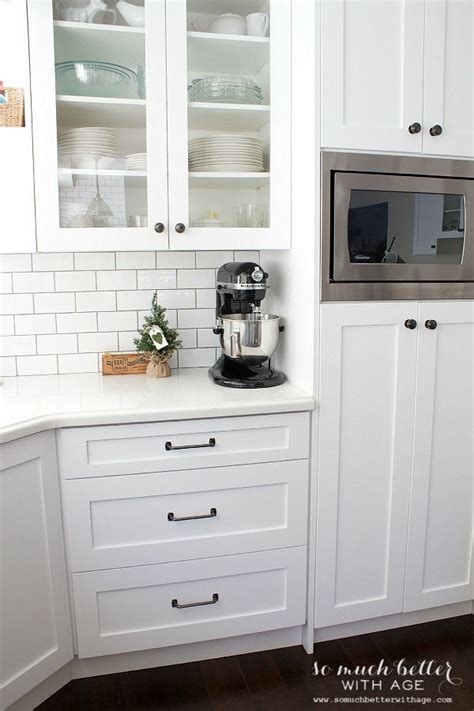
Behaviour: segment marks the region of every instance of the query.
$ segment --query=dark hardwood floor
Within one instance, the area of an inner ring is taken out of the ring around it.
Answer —
[[[306,709],[329,708],[336,710],[381,708],[415,711],[430,709],[472,710],[474,706],[474,645],[472,616],[464,616],[441,621],[320,643],[315,646],[313,655],[307,655],[301,646],[167,667],[75,680],[38,707],[36,711],[213,711],[302,711]],[[388,690],[395,681],[400,684],[408,677],[390,676],[383,680],[383,689],[343,691],[340,678],[334,671],[323,677],[312,675],[314,661],[334,668],[378,664],[383,659],[389,665],[404,658],[406,666],[425,660],[434,660],[439,664],[451,663],[453,677],[462,679],[462,683],[455,687],[446,682],[439,691],[440,678],[425,675],[423,690],[413,691]],[[417,697],[415,702],[400,701],[400,697]],[[383,693],[392,703],[377,701]],[[447,697],[453,699],[450,703],[436,700]],[[335,698],[347,699],[335,704]]]

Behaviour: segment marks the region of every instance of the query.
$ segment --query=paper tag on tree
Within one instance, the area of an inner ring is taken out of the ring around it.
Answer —
[[[149,330],[149,334],[157,350],[161,350],[166,347],[168,343],[165,337],[161,328],[156,325],[152,325]]]

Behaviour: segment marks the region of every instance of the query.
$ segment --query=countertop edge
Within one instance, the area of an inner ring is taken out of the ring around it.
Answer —
[[[149,410],[131,410],[123,412],[111,411],[69,412],[46,414],[30,419],[21,421],[0,429],[0,444],[45,431],[67,427],[78,427],[117,424],[134,424],[196,419],[207,419],[217,417],[227,417],[249,415],[258,415],[291,412],[312,411],[315,406],[315,401],[310,395],[291,399],[286,399],[281,403],[276,402],[265,404],[237,403],[222,404],[210,410],[209,406],[195,407],[187,409],[171,407],[164,412]]]

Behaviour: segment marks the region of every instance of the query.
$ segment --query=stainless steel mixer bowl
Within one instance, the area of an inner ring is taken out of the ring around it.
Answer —
[[[269,358],[274,352],[278,344],[280,323],[280,317],[272,314],[230,314],[221,316],[220,321],[223,331],[219,338],[224,354],[233,359],[244,360],[248,363],[257,364]]]

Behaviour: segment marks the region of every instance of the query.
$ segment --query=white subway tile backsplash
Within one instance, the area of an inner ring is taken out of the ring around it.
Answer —
[[[215,322],[215,309],[186,309],[178,311],[178,328],[201,328],[212,327]]]
[[[199,268],[217,268],[228,262],[232,262],[234,259],[234,253],[231,251],[204,251],[196,253],[196,266]]]
[[[64,374],[84,373],[93,372],[97,372],[98,368],[98,359],[96,353],[86,353],[82,354],[77,353],[73,354],[64,354],[58,356],[58,367],[59,373]]]
[[[135,352],[136,348],[133,341],[138,335],[136,330],[132,331],[120,332],[118,334],[118,341],[119,351],[124,352]]]
[[[109,252],[103,253],[76,253],[74,259],[75,269],[78,270],[115,270],[115,253]]]
[[[2,254],[0,257],[0,272],[10,272],[31,271],[32,267],[32,263],[31,254]]]
[[[88,353],[92,352],[99,353],[107,351],[116,351],[118,347],[118,338],[116,332],[110,332],[108,333],[90,333],[78,334],[79,352],[84,353]]]
[[[12,274],[6,273],[0,273],[0,293],[7,294],[11,293],[13,289],[12,286]]]
[[[97,271],[97,288],[99,291],[104,290],[113,290],[117,291],[121,290],[136,289],[137,285],[137,276],[135,270],[121,270],[117,271]]]
[[[178,270],[178,288],[207,288],[215,286],[215,273],[214,269],[196,269],[194,270]]]
[[[213,333],[212,328],[206,328],[204,329],[198,329],[197,333],[198,337],[198,347],[219,347],[219,336]]]
[[[196,259],[195,252],[180,252],[169,251],[165,252],[156,252],[156,261],[158,269],[171,269],[188,268],[193,269],[196,265]]]
[[[104,311],[115,311],[117,307],[116,300],[116,296],[115,292],[99,292],[94,291],[90,292],[82,292],[76,294],[76,307],[79,312]]]
[[[10,295],[0,295],[0,313],[5,314],[25,314],[33,312],[33,296],[30,294],[14,294]]]
[[[132,330],[137,328],[137,311],[131,311],[127,312],[123,311],[111,312],[98,313],[98,331],[125,331]]]
[[[212,365],[215,361],[215,348],[197,348],[195,349],[183,349],[178,352],[179,368],[196,367],[207,367]]]
[[[116,269],[152,269],[156,267],[155,252],[118,252],[116,255]]]
[[[117,310],[128,310],[149,309],[151,306],[152,297],[155,292],[142,290],[143,291],[127,291],[117,292]]]
[[[15,331],[17,335],[28,334],[51,334],[56,332],[56,319],[55,314],[31,314],[27,315],[15,315]]]
[[[197,345],[197,338],[195,329],[181,329],[179,332],[179,336],[182,342],[182,348],[195,348]]]
[[[85,313],[76,313],[58,314],[56,318],[57,322],[57,333],[75,333],[97,331],[97,317],[96,313],[90,312]]]
[[[197,302],[196,304],[197,308],[211,308],[215,307],[216,303],[216,293],[215,288],[211,289],[197,289],[196,294]]]
[[[138,270],[138,289],[174,289],[176,286],[176,274],[175,270],[161,270]]]
[[[260,251],[235,251],[235,261],[241,262],[245,262],[247,261],[259,263],[260,257]]]
[[[53,374],[60,372],[73,378],[75,374],[100,371],[100,353],[107,351],[135,351],[133,341],[150,310],[155,289],[160,304],[167,309],[166,315],[171,328],[179,328],[184,347],[179,357],[176,353],[170,361],[171,367],[204,367],[213,363],[219,351],[219,339],[211,332],[215,322],[215,269],[227,261],[242,260],[259,261],[259,252],[235,252],[221,250],[210,252],[136,252],[66,253],[0,256],[0,314],[0,330],[4,357],[0,359],[0,371],[4,376]],[[82,177],[87,200],[94,196],[93,178]],[[114,184],[106,187],[112,200]],[[125,216],[117,214],[119,220],[125,220]]]
[[[2,315],[0,318],[0,334],[4,336],[12,335],[15,333],[14,324],[14,317],[11,315]]]
[[[52,292],[55,290],[54,285],[54,277],[53,272],[21,272],[13,274],[13,291],[16,293],[27,293]]]
[[[53,374],[57,373],[57,355],[36,355],[34,356],[21,356],[17,358],[17,375],[34,375]]]
[[[37,313],[56,313],[71,312],[75,310],[75,298],[73,293],[56,293],[52,294],[34,294],[34,311]]]
[[[71,253],[62,253],[46,254],[38,253],[32,255],[33,271],[49,271],[70,270],[74,270],[74,255]]]
[[[17,376],[16,367],[16,357],[0,357],[0,377]]]
[[[36,354],[36,340],[34,335],[24,335],[18,336],[0,336],[0,356],[15,356],[31,354]]]
[[[53,335],[37,335],[37,350],[38,354],[49,354],[72,353],[77,353],[77,334],[55,334]]]
[[[73,272],[55,272],[56,288],[57,291],[71,292],[78,291],[86,291],[95,290],[96,286],[95,277],[95,272],[91,271],[77,271]]]

